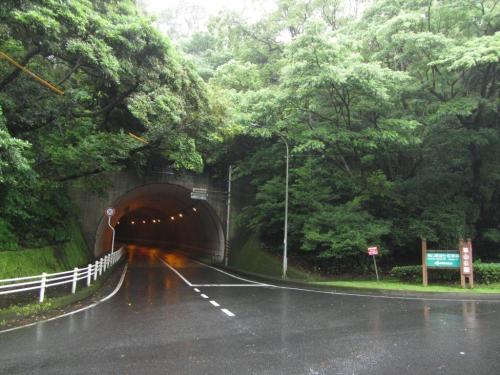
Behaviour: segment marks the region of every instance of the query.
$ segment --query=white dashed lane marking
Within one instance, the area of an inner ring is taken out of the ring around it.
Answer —
[[[217,307],[221,306],[215,301],[211,300],[210,302],[213,306]]]
[[[220,310],[225,313],[227,315],[231,317],[233,317],[236,315],[234,314],[230,311],[227,309],[224,308]]]
[[[201,291],[197,288],[194,288],[194,291],[198,293]]]
[[[208,296],[204,294],[201,294],[201,297],[205,299],[208,299]]]

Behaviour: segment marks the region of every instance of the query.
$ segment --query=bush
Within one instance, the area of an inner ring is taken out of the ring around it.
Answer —
[[[488,263],[474,262],[474,278],[475,282],[486,284],[496,283],[500,283],[500,263]],[[390,273],[390,275],[402,281],[411,282],[422,282],[422,267],[419,265],[414,265],[410,266],[401,266],[393,267]],[[455,281],[459,279],[459,270],[429,270],[429,281]]]
[[[415,282],[422,282],[422,267],[417,265],[413,265],[411,266],[399,266],[393,267],[390,273],[391,276],[396,278],[402,281]]]
[[[474,263],[474,278],[476,282],[481,283],[487,284],[496,283],[500,283],[500,263],[483,263],[477,262],[479,263]]]

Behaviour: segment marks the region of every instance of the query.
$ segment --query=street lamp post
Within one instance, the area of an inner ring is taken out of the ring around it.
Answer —
[[[111,224],[111,216],[108,216],[108,225],[110,228],[112,232],[112,236],[111,251],[112,255],[114,253],[114,249],[115,235],[115,230],[113,226]]]
[[[279,136],[284,143],[286,147],[286,169],[285,192],[285,207],[284,230],[284,238],[283,243],[284,247],[283,254],[283,263],[282,278],[285,279],[287,278],[287,272],[288,258],[287,254],[288,242],[288,212],[289,190],[289,144],[287,139],[282,133],[276,132],[275,134]],[[252,124],[253,127],[261,127],[257,124]]]
[[[285,279],[287,278],[287,247],[288,241],[287,243],[288,223],[288,204],[289,192],[288,194],[289,186],[289,145],[287,139],[282,135],[278,133],[278,134],[283,141],[286,147],[286,170],[285,193],[285,209],[284,232],[284,237],[283,268],[283,273],[282,278]]]
[[[108,218],[108,225],[110,228],[112,232],[112,238],[111,249],[111,253],[115,252],[114,251],[115,234],[115,230],[113,226],[111,224],[111,217],[114,216],[116,212],[114,208],[112,207],[108,207],[105,211],[105,213]]]

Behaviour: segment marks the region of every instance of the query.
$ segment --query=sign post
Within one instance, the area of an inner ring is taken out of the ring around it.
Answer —
[[[111,228],[112,232],[112,236],[111,253],[115,252],[114,251],[115,232],[115,230],[111,224],[111,217],[114,216],[115,212],[115,209],[112,207],[108,207],[105,211],[105,213],[108,218],[108,226]]]
[[[428,275],[426,259],[427,259],[427,242],[425,238],[421,238],[421,243],[422,263],[422,275],[423,285],[424,287],[428,286]]]
[[[470,288],[474,288],[473,273],[472,250],[472,246],[471,239],[467,239],[466,242],[461,239],[459,243],[460,255],[461,284],[462,288],[466,288],[466,282],[468,282]]]
[[[472,246],[471,241],[469,238],[466,244],[461,238],[458,244],[458,250],[428,250],[426,239],[422,238],[421,242],[422,258],[422,277],[424,286],[428,286],[428,269],[443,269],[460,270],[461,287],[466,288],[466,280],[468,280],[470,287],[473,288]]]
[[[378,255],[378,246],[368,247],[368,255],[373,257],[374,266],[376,275],[377,281],[379,281],[379,277],[378,270],[376,262],[376,257],[374,256]]]

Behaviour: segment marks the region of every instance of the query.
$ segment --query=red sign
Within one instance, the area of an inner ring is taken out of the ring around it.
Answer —
[[[372,247],[369,247],[368,250],[368,255],[372,256],[377,255],[378,255],[378,247],[376,246]]]

